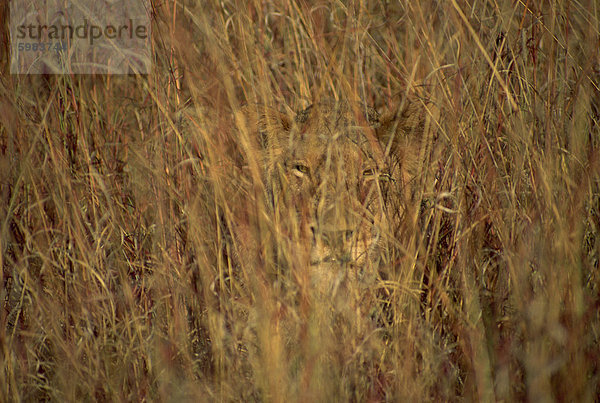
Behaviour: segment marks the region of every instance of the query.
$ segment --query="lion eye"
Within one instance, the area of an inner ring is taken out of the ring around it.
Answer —
[[[366,177],[372,177],[375,173],[374,169],[367,169],[363,171],[363,176]]]
[[[294,173],[299,176],[308,175],[310,171],[308,167],[302,164],[294,164],[292,168],[295,172]]]
[[[376,177],[380,181],[385,182],[389,181],[393,181],[393,179],[390,174],[386,173],[379,173],[374,169],[367,169],[363,171],[363,177],[366,179],[372,179]]]

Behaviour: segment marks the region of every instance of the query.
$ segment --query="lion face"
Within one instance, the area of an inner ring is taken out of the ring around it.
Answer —
[[[402,203],[390,203],[392,199],[399,200],[405,197],[407,186],[407,165],[403,163],[404,148],[398,146],[400,141],[389,134],[396,131],[396,126],[381,120],[377,112],[358,103],[318,103],[297,114],[293,120],[271,121],[264,125],[267,134],[263,140],[267,188],[271,196],[271,204],[287,234],[292,234],[295,242],[293,248],[306,253],[312,281],[322,290],[335,290],[344,281],[359,280],[373,271],[382,259],[386,240],[391,236],[390,218],[402,215]]]

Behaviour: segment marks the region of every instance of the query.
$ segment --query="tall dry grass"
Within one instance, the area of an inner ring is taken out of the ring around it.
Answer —
[[[8,76],[7,13],[3,6],[0,150],[0,259],[2,283],[0,394],[3,400],[202,401],[459,400],[595,401],[600,393],[600,236],[600,102],[599,7],[596,2],[422,1],[230,1],[153,2],[153,73],[147,76]],[[290,267],[294,245],[284,244],[273,219],[287,212],[269,210],[260,178],[251,168],[257,157],[247,145],[251,136],[237,110],[250,101],[273,105],[289,113],[323,97],[360,99],[381,109],[397,107],[408,99],[420,99],[428,117],[422,162],[414,184],[413,203],[418,214],[397,237],[395,258],[381,268],[377,283],[359,291],[376,299],[367,312],[347,313],[344,321],[330,321],[331,302],[312,298]],[[263,244],[260,264],[249,264],[238,257],[245,240],[234,233],[236,220],[249,220],[252,241]]]

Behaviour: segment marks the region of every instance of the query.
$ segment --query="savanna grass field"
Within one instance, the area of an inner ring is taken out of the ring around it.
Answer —
[[[376,1],[253,0],[195,1],[151,0],[152,72],[147,75],[10,75],[9,68],[8,6],[1,4],[0,149],[0,355],[0,400],[5,401],[463,401],[598,402],[600,393],[600,4],[595,1],[472,0]],[[296,233],[282,231],[293,214],[270,202],[251,137],[254,133],[241,111],[245,105],[266,105],[290,116],[322,98],[360,101],[382,112],[407,111],[421,122],[408,140],[415,147],[409,196],[395,200],[402,209],[386,234],[388,259],[378,266],[372,280],[344,289],[355,301],[344,306],[315,291],[299,257],[308,247]]]

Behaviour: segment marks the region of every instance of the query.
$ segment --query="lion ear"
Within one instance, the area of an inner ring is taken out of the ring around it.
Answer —
[[[400,174],[404,185],[412,183],[414,178],[418,175],[420,163],[423,157],[427,141],[425,140],[426,114],[426,108],[423,102],[419,100],[410,101],[406,98],[402,105],[395,110],[384,114],[379,120],[379,127],[376,128],[376,135],[381,146],[394,162],[393,165],[400,167]]]
[[[376,130],[377,137],[382,147],[391,154],[396,154],[400,153],[409,146],[419,145],[423,139],[425,124],[425,109],[421,101],[405,101],[399,108],[390,112],[384,114],[379,120],[379,124]]]
[[[280,139],[290,131],[292,123],[292,119],[288,116],[275,108],[261,104],[253,104],[242,107],[242,111],[248,132],[254,140],[258,143],[259,147],[265,149],[276,146]]]

